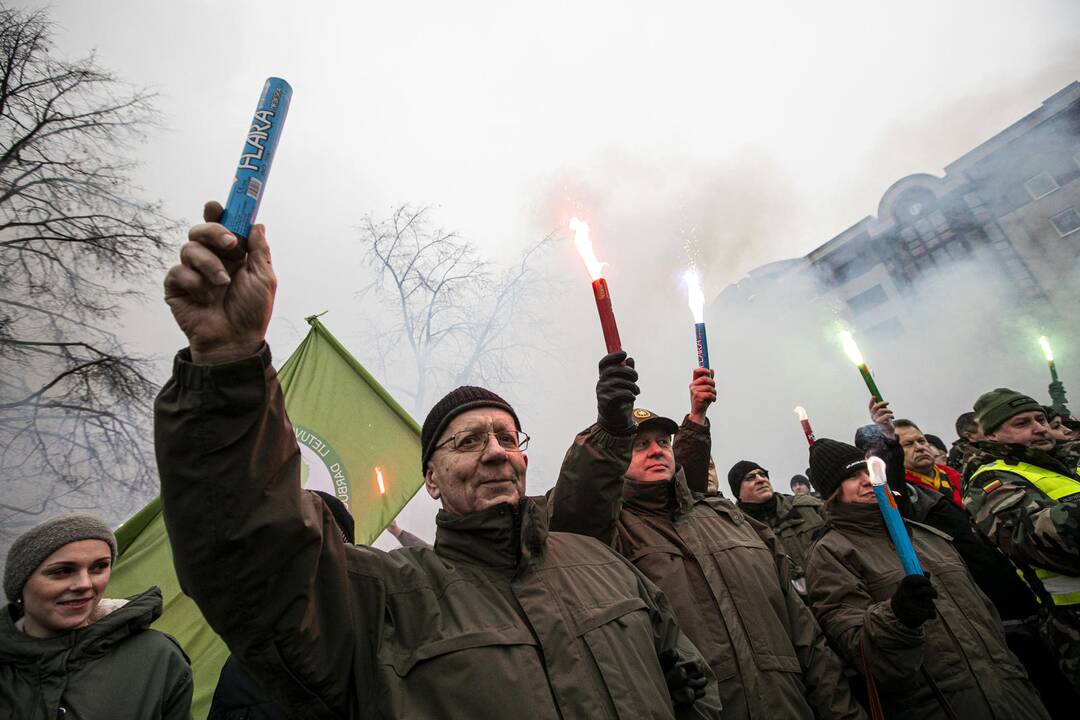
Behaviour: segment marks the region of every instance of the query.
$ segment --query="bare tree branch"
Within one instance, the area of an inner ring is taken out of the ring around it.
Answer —
[[[159,203],[144,201],[132,181],[133,149],[158,122],[152,93],[127,87],[91,57],[71,62],[57,57],[50,41],[52,30],[46,11],[31,12],[0,7],[0,494],[0,542],[41,517],[70,508],[104,508],[120,503],[126,510],[151,495],[157,486],[149,443],[150,405],[155,389],[146,373],[146,360],[129,355],[111,330],[125,300],[142,293],[131,280],[163,266],[166,237],[177,225],[163,215]]]
[[[539,251],[553,241],[551,234],[527,248],[513,268],[500,269],[477,255],[474,246],[457,234],[432,225],[429,207],[414,208],[406,205],[396,208],[388,219],[377,220],[367,215],[359,227],[360,239],[376,278],[359,292],[361,296],[373,296],[389,313],[378,317],[378,325],[367,337],[367,354],[400,395],[409,399],[412,411],[419,416],[428,408],[430,394],[459,385],[511,382],[523,365],[521,357],[534,341],[520,333],[514,313],[539,298],[546,282],[536,276],[532,262]]]

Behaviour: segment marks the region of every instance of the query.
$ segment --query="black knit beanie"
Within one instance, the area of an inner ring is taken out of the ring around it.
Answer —
[[[510,404],[493,392],[482,387],[470,386],[462,386],[451,391],[432,407],[424,422],[421,434],[422,456],[422,472],[426,474],[426,470],[436,442],[451,420],[462,412],[479,407],[494,407],[508,412],[513,418],[516,428],[520,431],[521,427],[519,419]]]
[[[768,471],[757,463],[752,461],[740,460],[731,467],[728,473],[728,479],[729,485],[733,493],[733,498],[736,502],[739,497],[741,485],[746,475],[755,469],[759,469],[765,472],[767,478],[769,475]]]
[[[329,510],[345,539],[350,544],[355,544],[355,521],[345,504],[336,496],[324,491],[314,490],[314,494],[318,495]]]
[[[846,443],[825,438],[818,438],[809,449],[810,474],[809,478],[815,490],[825,499],[831,498],[844,480],[866,466],[866,459],[864,451]]]

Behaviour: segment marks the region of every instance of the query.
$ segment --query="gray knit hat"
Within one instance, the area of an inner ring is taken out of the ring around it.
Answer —
[[[4,593],[9,601],[14,602],[21,596],[22,589],[33,572],[55,551],[69,543],[81,540],[94,539],[106,542],[110,548],[112,560],[116,559],[117,547],[115,536],[107,524],[98,516],[82,513],[73,513],[54,517],[41,523],[17,538],[8,551],[4,575]]]

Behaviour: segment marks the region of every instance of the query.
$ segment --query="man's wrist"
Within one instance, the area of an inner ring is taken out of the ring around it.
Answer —
[[[704,426],[708,424],[705,412],[697,413],[691,411],[688,416],[689,420],[695,424]]]
[[[262,349],[264,342],[261,338],[259,340],[239,343],[232,343],[211,348],[199,349],[193,346],[190,347],[191,357],[191,362],[200,365],[219,365],[239,361],[257,355]]]

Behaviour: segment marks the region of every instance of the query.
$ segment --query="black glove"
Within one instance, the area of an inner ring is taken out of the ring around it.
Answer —
[[[598,412],[598,424],[605,430],[614,435],[629,435],[635,427],[632,413],[635,400],[640,391],[636,383],[638,375],[634,367],[634,362],[623,350],[605,356],[599,363],[599,378],[596,389]]]
[[[921,575],[911,575],[905,576],[894,593],[890,601],[893,612],[899,621],[908,627],[917,628],[925,622],[934,618],[936,614],[936,609],[932,600],[938,597],[937,591],[932,587],[929,574]]]
[[[696,660],[682,660],[677,650],[672,649],[662,652],[659,657],[673,703],[676,707],[685,708],[692,705],[699,699],[705,696],[705,689],[708,683],[708,678],[700,662]]]

